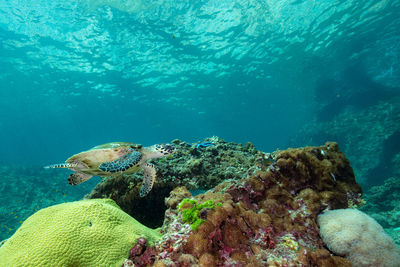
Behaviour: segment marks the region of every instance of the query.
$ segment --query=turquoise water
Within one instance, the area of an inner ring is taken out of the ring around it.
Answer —
[[[5,238],[16,229],[18,223],[37,209],[51,204],[79,199],[99,181],[94,179],[78,188],[70,188],[66,182],[67,172],[45,172],[41,166],[65,161],[69,156],[99,144],[115,141],[128,141],[149,145],[178,139],[194,142],[214,135],[238,143],[253,142],[259,150],[269,151],[290,146],[320,145],[329,140],[337,141],[352,163],[358,180],[365,188],[373,184],[382,184],[385,179],[400,174],[394,166],[400,163],[400,112],[400,1],[320,1],[308,0],[280,1],[276,0],[200,1],[166,1],[82,0],[77,1],[1,0],[0,5],[0,117],[1,163],[0,192],[0,239]]]

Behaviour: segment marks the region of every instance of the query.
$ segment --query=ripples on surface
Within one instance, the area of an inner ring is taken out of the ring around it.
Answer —
[[[400,5],[398,1],[288,1],[191,1],[64,1],[3,1],[0,5],[1,14],[0,19],[3,55],[0,60],[24,73],[37,72],[47,75],[49,71],[60,73],[60,84],[68,77],[67,72],[77,72],[86,74],[88,84],[76,84],[77,88],[84,87],[107,94],[130,94],[126,88],[122,93],[118,82],[100,83],[117,75],[144,88],[170,89],[167,95],[177,97],[190,91],[211,88],[213,79],[222,79],[238,74],[255,78],[268,78],[282,71],[295,77],[311,57],[321,57],[326,62],[334,59],[344,52],[354,53],[359,51],[350,47],[348,51],[343,51],[343,47],[356,45],[369,36],[394,34],[399,20],[398,11]],[[75,93],[66,88],[64,94]]]
[[[370,77],[387,86],[400,87],[399,44],[400,1],[394,1],[223,1],[219,0],[203,1],[90,1],[0,0],[0,87],[0,140],[10,140],[0,161],[21,163],[23,156],[26,162],[42,158],[46,165],[50,155],[62,161],[66,156],[98,144],[116,140],[124,140],[149,144],[178,138],[189,141],[218,134],[227,140],[242,142],[253,141],[261,150],[271,150],[286,146],[288,136],[293,135],[315,115],[316,106],[315,93],[319,81],[334,79],[350,66],[362,66]]]

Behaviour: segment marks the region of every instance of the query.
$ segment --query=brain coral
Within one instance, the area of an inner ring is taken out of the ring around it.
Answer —
[[[318,221],[320,228],[320,234],[324,242],[331,251],[341,256],[344,256],[352,262],[353,266],[362,267],[372,267],[376,266],[383,267],[396,267],[400,266],[400,248],[396,246],[393,240],[387,235],[383,229],[375,220],[359,210],[353,209],[339,209],[328,211],[318,216]]]
[[[92,199],[60,204],[43,209],[34,214],[26,220],[16,232],[0,249],[0,266],[121,266],[125,258],[128,258],[129,250],[135,244],[138,237],[145,237],[150,244],[158,240],[160,234],[155,230],[146,227],[124,212],[111,199]]]

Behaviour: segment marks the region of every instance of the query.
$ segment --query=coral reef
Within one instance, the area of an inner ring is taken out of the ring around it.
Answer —
[[[68,171],[45,170],[42,166],[20,164],[22,165],[0,165],[0,202],[5,204],[0,206],[0,240],[10,237],[21,224],[32,214],[41,209],[52,205],[80,200],[86,194],[92,190],[95,185],[99,182],[100,178],[96,177],[78,187],[72,187],[67,183]]]
[[[362,206],[365,202],[361,188],[355,181],[354,174],[349,162],[336,143],[328,142],[322,146],[295,148],[266,153],[256,150],[251,144],[241,145],[226,142],[214,136],[200,143],[211,142],[215,145],[201,146],[191,145],[175,140],[178,151],[168,160],[154,160],[158,173],[158,180],[149,196],[143,199],[139,199],[140,176],[122,176],[103,180],[88,197],[110,196],[118,200],[135,219],[120,210],[112,200],[86,200],[75,203],[97,203],[91,208],[72,208],[72,202],[44,209],[29,218],[16,233],[0,247],[0,256],[7,254],[21,259],[22,255],[35,255],[23,260],[33,264],[40,253],[33,252],[42,243],[34,244],[26,240],[17,242],[25,232],[29,233],[33,226],[39,231],[30,235],[49,244],[48,250],[58,250],[58,242],[67,243],[63,256],[68,259],[72,257],[82,261],[92,261],[88,265],[151,266],[298,266],[352,266],[351,259],[332,254],[334,245],[329,245],[332,251],[328,250],[321,238],[317,218],[323,211]],[[149,229],[137,221],[154,219],[162,221],[153,223],[162,227],[158,231]],[[50,211],[53,216],[45,223],[36,223],[42,211]],[[362,208],[370,207],[368,201],[382,202],[384,192],[380,192],[368,200]],[[93,258],[86,257],[80,245],[84,241],[87,249],[93,252]],[[87,231],[104,228],[95,225],[103,225],[107,229],[91,236]],[[64,205],[69,207],[67,213],[60,209],[58,216],[54,209]],[[52,228],[57,229],[51,234],[38,236]],[[50,253],[45,259],[50,258],[54,261],[58,257]],[[114,219],[109,216],[121,216],[126,219]],[[392,183],[384,191],[395,187]],[[61,227],[64,232],[57,232]],[[63,236],[70,236],[65,241]],[[10,258],[14,263],[16,258]]]
[[[240,179],[246,176],[250,170],[250,172],[258,169],[257,165],[268,160],[263,152],[259,151],[250,143],[243,145],[227,142],[217,137],[212,137],[196,143],[191,144],[178,140],[171,141],[176,148],[175,154],[166,158],[159,159],[148,161],[154,164],[157,170],[157,177],[153,189],[146,198],[139,198],[139,190],[141,181],[142,173],[126,176],[121,176],[105,179],[95,187],[91,193],[86,196],[86,198],[111,198],[127,213],[135,216],[137,220],[151,227],[160,227],[163,221],[163,215],[165,211],[164,200],[174,188],[181,185],[185,185],[189,190],[204,189],[208,189],[212,188],[225,179]],[[209,142],[214,145],[205,146],[199,145]],[[147,210],[154,211],[148,214]]]
[[[400,266],[400,248],[396,246],[393,240],[387,235],[383,229],[375,220],[359,210],[353,209],[340,209],[328,211],[318,216],[318,223],[320,227],[320,234],[323,240],[331,251],[339,255],[344,256],[352,262],[353,266],[366,267],[372,266],[389,267],[395,267]]]
[[[297,137],[293,138],[292,144],[319,144],[327,140],[335,141],[341,144],[342,151],[349,157],[355,172],[358,182],[365,188],[375,185],[381,185],[386,178],[400,175],[399,169],[392,166],[399,166],[400,160],[400,123],[400,97],[398,96],[384,101],[378,102],[361,109],[357,109],[351,106],[347,106],[337,113],[332,118],[321,121],[313,121],[303,127],[299,132]]]
[[[138,238],[145,237],[150,245],[155,243],[161,237],[158,232],[142,225],[123,211],[111,199],[99,199],[95,200],[84,200],[56,205],[40,210],[26,220],[11,238],[7,240],[0,248],[0,266],[112,266],[121,265],[129,254],[129,250],[136,242]]]
[[[363,197],[366,201],[366,204],[359,208],[365,212],[376,220],[389,234],[395,241],[399,246],[400,244],[400,185],[398,177],[391,177],[385,181],[383,185],[371,187],[365,194]]]
[[[241,179],[226,179],[211,190],[188,199],[190,192],[184,187],[177,187],[165,201],[167,208],[164,223],[161,229],[162,235],[161,241],[157,242],[154,247],[147,246],[128,260],[133,263],[137,258],[149,258],[146,253],[151,254],[151,263],[157,266],[351,266],[351,262],[341,257],[332,255],[325,249],[319,234],[317,219],[318,214],[325,209],[348,208],[348,196],[361,194],[361,188],[355,181],[354,175],[348,161],[340,151],[336,143],[327,143],[323,146],[277,151],[269,156],[274,160],[270,165],[268,160],[255,172],[249,172]],[[197,229],[193,229],[185,222],[180,207],[190,208],[201,203],[222,203],[212,208],[202,209],[198,215],[202,220]],[[135,266],[146,266],[136,263]]]
[[[368,260],[368,256],[359,255],[359,261],[336,250],[344,238],[326,238],[326,227],[321,233],[330,251],[321,238],[317,218],[323,211],[358,207],[372,214],[393,234],[398,234],[398,210],[399,188],[395,178],[387,180],[383,186],[371,188],[365,197],[356,181],[349,161],[340,150],[337,143],[329,142],[322,146],[295,148],[266,153],[257,150],[250,143],[243,145],[228,143],[214,136],[192,145],[178,140],[173,141],[178,151],[168,159],[153,160],[158,172],[158,179],[151,193],[145,198],[139,198],[141,175],[123,176],[103,180],[87,197],[113,197],[117,203],[110,200],[92,199],[52,206],[41,210],[26,220],[14,235],[0,244],[0,265],[11,266],[36,265],[41,264],[48,265],[135,266],[272,266],[352,266],[351,261],[358,262]],[[54,184],[46,184],[50,189],[58,183],[66,184],[65,175],[55,176]],[[370,238],[366,247],[370,248],[381,245],[378,238]],[[162,226],[158,231],[143,226]],[[124,213],[116,204],[120,204],[129,214]],[[13,188],[0,186],[0,190],[9,189],[12,193]],[[11,169],[4,172],[17,177]],[[48,198],[52,192],[45,193],[41,197]],[[24,186],[34,179],[25,179]],[[340,230],[332,233],[340,234]]]

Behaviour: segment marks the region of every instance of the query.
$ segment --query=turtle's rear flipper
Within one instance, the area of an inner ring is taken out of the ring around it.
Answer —
[[[73,173],[69,176],[68,181],[68,183],[71,185],[77,185],[88,180],[93,176],[81,173]]]
[[[153,186],[156,176],[156,170],[154,166],[154,165],[146,163],[143,164],[144,174],[142,186],[140,190],[140,197],[143,197],[147,195],[151,190]]]
[[[113,161],[107,162],[102,163],[99,167],[100,170],[107,172],[113,173],[118,172],[122,172],[128,169],[137,164],[138,164],[142,157],[141,153],[135,150],[131,149],[128,153],[121,157]]]

